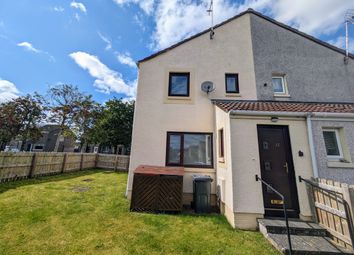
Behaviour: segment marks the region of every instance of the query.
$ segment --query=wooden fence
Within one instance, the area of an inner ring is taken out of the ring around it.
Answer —
[[[316,221],[328,231],[334,241],[346,248],[353,249],[354,235],[353,217],[354,201],[354,185],[350,185],[324,179],[317,179],[316,182],[318,186],[311,186],[311,198],[315,215]]]
[[[85,169],[96,168],[109,169],[117,171],[128,171],[129,163],[129,156],[120,155],[85,153],[50,153],[46,152],[32,153],[8,153],[0,152],[0,182],[29,178],[39,176],[57,174],[78,171]]]

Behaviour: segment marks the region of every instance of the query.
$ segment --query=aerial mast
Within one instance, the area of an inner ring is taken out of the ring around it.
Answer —
[[[348,10],[345,16],[345,30],[346,34],[345,41],[346,51],[345,62],[347,65],[349,58],[349,24],[354,24],[354,10]]]
[[[210,3],[209,9],[207,11],[209,15],[210,17],[211,15],[211,22],[210,35],[210,39],[212,40],[214,36],[215,32],[214,31],[214,27],[213,12],[213,0],[211,0]]]

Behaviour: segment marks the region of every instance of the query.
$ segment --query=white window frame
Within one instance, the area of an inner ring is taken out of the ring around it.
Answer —
[[[285,95],[289,95],[288,92],[287,84],[286,83],[285,76],[281,75],[272,75],[272,80],[275,79],[281,79],[282,83],[283,92],[275,92],[274,90],[273,81],[272,84],[273,92],[275,96],[279,95],[283,96]]]
[[[337,156],[333,155],[327,155],[327,148],[325,148],[326,150],[326,155],[328,159],[337,160],[344,159],[344,157],[342,145],[339,133],[339,130],[335,128],[325,128],[327,129],[322,129],[322,132],[334,132],[335,134],[336,139],[339,152],[340,155]],[[323,138],[324,140],[324,135]]]

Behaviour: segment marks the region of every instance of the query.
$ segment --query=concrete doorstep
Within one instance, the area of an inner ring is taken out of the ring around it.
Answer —
[[[329,237],[326,230],[317,224],[307,222],[290,220],[289,225],[290,229],[293,254],[307,254],[312,255],[319,254],[323,255],[340,254],[354,254],[354,253],[343,248],[335,245]],[[259,219],[258,222],[260,231],[272,245],[284,254],[289,254],[289,249],[285,221],[277,219]]]

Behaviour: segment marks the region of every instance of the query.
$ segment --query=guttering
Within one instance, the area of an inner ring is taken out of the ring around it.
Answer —
[[[306,117],[308,113],[304,112],[284,112],[266,111],[256,111],[238,110],[231,110],[230,112],[230,116],[269,116],[288,117]]]
[[[302,117],[306,118],[309,114],[313,117],[320,118],[353,118],[354,120],[354,113],[336,113],[314,112],[316,113],[310,112],[286,112],[266,111],[258,111],[238,110],[231,110],[230,112],[230,116],[267,116],[288,117]]]
[[[318,112],[316,113],[312,113],[313,118],[314,117],[321,118],[354,118],[354,113],[328,113],[322,112]]]

